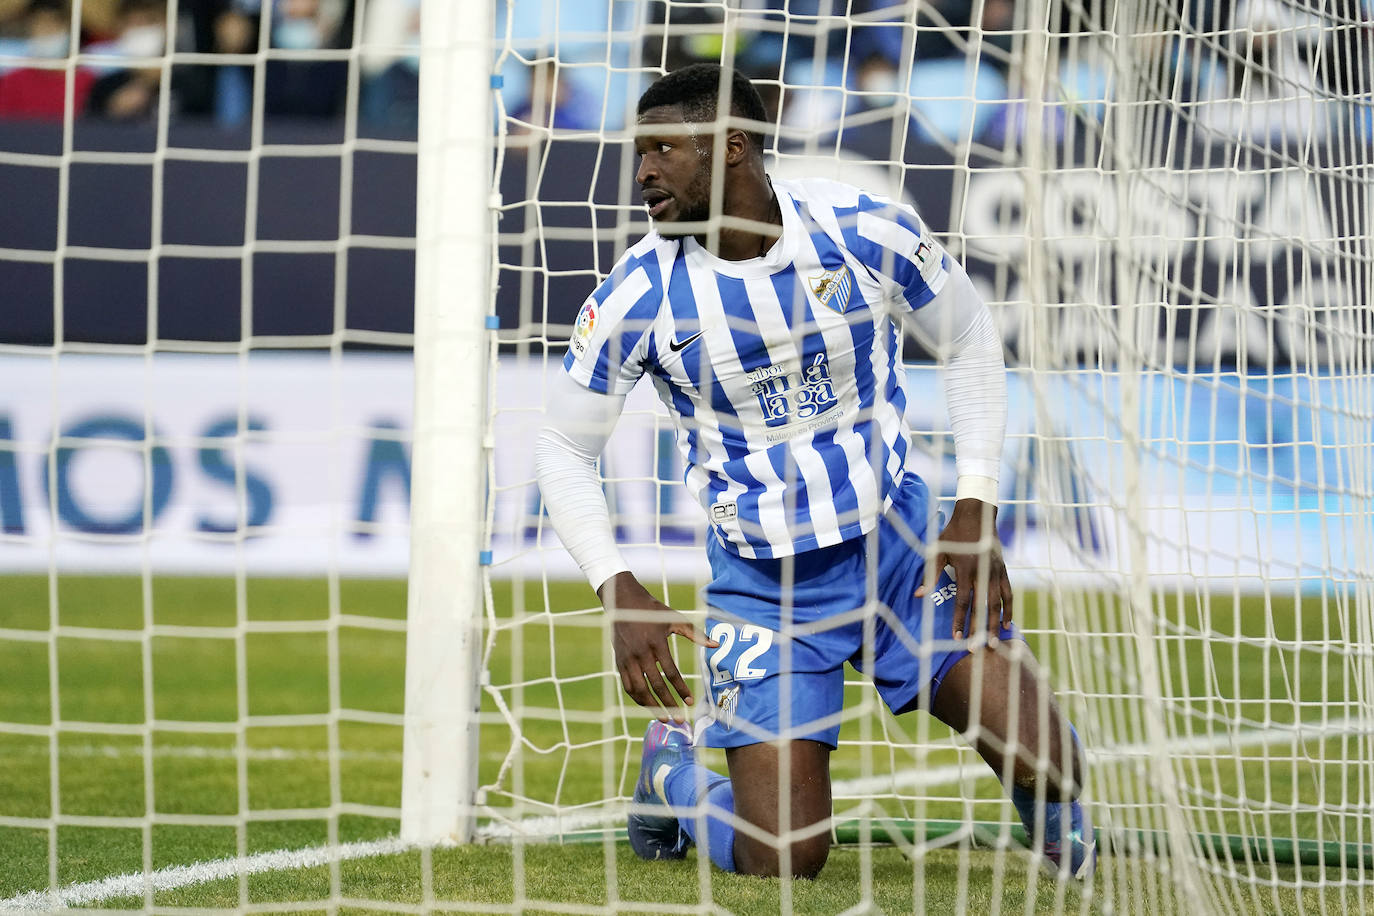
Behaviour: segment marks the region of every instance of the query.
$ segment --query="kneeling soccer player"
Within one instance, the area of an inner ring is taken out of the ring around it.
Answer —
[[[772,181],[764,170],[761,99],[747,79],[712,65],[692,65],[659,78],[638,101],[636,177],[653,229],[628,250],[580,310],[563,367],[550,390],[550,419],[536,446],[537,475],[554,527],[613,616],[616,663],[627,694],[660,717],[647,731],[628,834],[638,855],[679,859],[694,843],[722,869],[760,875],[815,876],[828,858],[831,805],[829,758],[838,738],[846,660],[868,674],[894,714],[924,708],[955,730],[975,735],[975,747],[1003,782],[1051,871],[1085,879],[1097,861],[1092,828],[1078,800],[1083,770],[1076,734],[1041,681],[1012,620],[1012,595],[994,519],[1007,409],[1001,343],[982,298],[911,207],[829,180]],[[620,558],[595,466],[630,389],[647,373],[675,423],[687,487],[710,519],[708,615],[703,632],[647,592]],[[943,361],[958,475],[955,507],[927,572],[928,488],[906,465],[908,442],[900,351],[904,324],[926,340]],[[726,749],[729,776],[707,771],[694,757],[691,733],[680,724],[694,700],[668,648],[673,632],[702,645],[713,713],[699,740]],[[717,122],[723,80],[731,106]]]

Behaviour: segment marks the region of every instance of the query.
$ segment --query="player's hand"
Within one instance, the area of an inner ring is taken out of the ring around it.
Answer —
[[[670,719],[680,723],[686,720],[686,709],[693,705],[694,698],[676,664],[667,639],[673,633],[704,647],[715,648],[719,644],[698,631],[690,620],[657,600],[629,572],[622,572],[603,584],[598,591],[603,605],[612,616],[614,654],[624,690],[638,704],[650,709],[661,722]]]
[[[947,566],[952,567],[957,593],[953,617],[952,636],[957,640],[966,638],[981,626],[986,628],[990,637],[995,640],[1001,628],[1011,624],[1013,616],[1013,594],[995,524],[997,507],[975,499],[962,499],[957,502],[949,522],[939,536],[937,544],[939,550],[933,562],[927,563],[925,582],[916,590],[915,597],[922,597],[932,589],[940,573]],[[986,542],[979,548],[986,529]]]

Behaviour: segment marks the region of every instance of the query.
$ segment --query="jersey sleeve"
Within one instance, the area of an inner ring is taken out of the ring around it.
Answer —
[[[662,294],[644,261],[628,255],[616,265],[609,277],[587,298],[577,316],[564,363],[568,375],[579,384],[599,393],[621,395],[628,393],[645,370],[652,326],[660,307]]]
[[[887,281],[902,303],[912,310],[922,307],[939,292],[948,278],[951,259],[913,208],[905,204],[875,195],[860,194],[853,224],[852,237],[847,240],[853,252],[870,271]]]

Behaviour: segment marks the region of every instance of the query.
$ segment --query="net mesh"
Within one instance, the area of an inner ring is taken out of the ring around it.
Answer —
[[[1094,808],[1113,847],[1129,854],[1105,878],[1104,900],[1186,901],[1212,912],[1264,912],[1281,905],[1279,889],[1318,887],[1323,905],[1367,905],[1370,651],[1369,524],[1369,11],[1345,5],[1040,3],[952,8],[825,3],[774,10],[678,4],[650,10],[625,59],[612,61],[591,120],[573,124],[581,80],[579,52],[506,35],[501,67],[525,67],[550,100],[543,114],[505,111],[501,271],[518,290],[519,328],[538,331],[519,358],[553,372],[584,290],[647,226],[630,181],[621,129],[636,93],[616,85],[625,64],[634,87],[688,60],[724,61],[750,73],[778,114],[769,174],[834,177],[913,201],[990,302],[1007,346],[1012,398],[1000,527],[1024,602],[1020,619],[1088,747]],[[890,718],[855,675],[834,768],[837,819],[904,823],[919,896],[932,847],[976,844],[983,823],[1004,847],[1016,818],[988,770],[938,723]],[[508,768],[486,787],[493,835],[546,813],[538,828],[573,832],[628,798],[637,770],[637,711],[621,699],[604,630],[583,732],[520,748],[541,729],[512,702],[499,703],[512,750],[558,775]],[[703,534],[677,489],[665,418],[649,396],[634,405],[601,466],[623,543],[641,548],[632,565],[687,607],[700,606],[699,592],[671,587],[692,574]],[[497,460],[496,479],[525,494],[497,507],[493,538],[513,568],[540,561],[542,578],[567,570],[549,527],[531,519],[531,475]],[[954,486],[947,426],[924,352],[908,346],[912,399],[918,471],[949,499]],[[561,630],[605,627],[594,611],[531,603],[522,616],[490,621],[494,638],[559,643]],[[488,688],[506,700],[537,685],[560,711],[581,703],[543,682],[539,676]],[[567,774],[598,765],[615,797],[574,797]],[[575,224],[584,257],[563,259],[561,226]],[[577,157],[588,160],[586,185],[571,186]]]
[[[0,344],[0,495],[6,604],[0,617],[0,837],[0,908],[84,904],[245,908],[320,905],[747,911],[751,902],[703,862],[637,885],[621,832],[646,718],[622,695],[604,617],[546,522],[530,452],[579,304],[648,226],[633,180],[629,146],[636,97],[656,75],[693,60],[725,61],[754,77],[779,125],[768,141],[770,175],[834,177],[912,202],[989,301],[1007,350],[1011,404],[998,524],[1020,599],[1016,616],[1088,750],[1090,803],[1109,855],[1089,893],[1037,884],[997,780],[959,738],[926,716],[890,717],[865,681],[849,671],[841,745],[833,760],[839,896],[818,902],[786,881],[774,891],[782,909],[1265,913],[1370,911],[1374,817],[1371,296],[1372,10],[1356,2],[864,2],[714,3],[553,0],[496,3],[493,37],[494,175],[472,175],[498,193],[492,432],[486,531],[476,837],[500,855],[481,888],[461,881],[473,860],[399,844],[404,588],[392,578],[405,574],[411,374],[402,350],[412,343],[417,6],[406,2],[197,4],[168,4],[166,54],[123,38],[138,22],[91,24],[58,7],[73,53],[46,56],[41,12],[0,23],[0,282],[9,303]],[[638,575],[677,608],[700,608],[706,528],[686,492],[668,418],[649,391],[638,390],[600,466],[618,537]],[[954,494],[953,456],[937,373],[913,341],[906,351],[915,468],[946,501]],[[545,858],[547,841],[591,841],[577,861]]]

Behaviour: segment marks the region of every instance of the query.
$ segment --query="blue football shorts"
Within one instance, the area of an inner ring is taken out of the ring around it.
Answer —
[[[742,559],[708,537],[708,554],[713,578],[706,590],[706,632],[720,647],[701,649],[703,671],[712,704],[697,740],[711,747],[734,747],[781,739],[808,739],[836,747],[842,718],[845,661],[869,676],[886,704],[896,715],[916,708],[925,690],[933,698],[947,672],[969,652],[967,641],[951,639],[956,589],[948,573],[942,570],[934,591],[921,600],[913,596],[924,575],[928,490],[921,478],[909,473],[903,479],[888,511],[869,535],[782,559]],[[1002,639],[1021,638],[1014,625],[1001,629]]]

